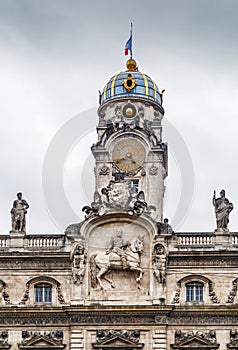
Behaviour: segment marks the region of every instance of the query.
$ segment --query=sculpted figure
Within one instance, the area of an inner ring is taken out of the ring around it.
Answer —
[[[100,252],[96,254],[91,255],[90,260],[91,284],[92,288],[97,288],[98,284],[98,287],[103,290],[107,290],[106,286],[104,286],[103,280],[108,282],[111,286],[111,288],[116,288],[114,281],[107,274],[108,272],[114,270],[118,271],[122,270],[135,271],[134,277],[136,281],[138,290],[143,290],[140,284],[143,275],[143,271],[140,266],[141,260],[141,255],[143,251],[144,243],[144,237],[139,236],[132,238],[130,242],[125,242],[122,236],[122,230],[118,229],[115,236],[111,240],[110,244],[106,252]]]
[[[113,252],[117,254],[121,259],[122,264],[122,268],[125,269],[127,268],[127,258],[124,249],[130,244],[128,241],[124,241],[123,237],[122,236],[122,230],[120,229],[119,228],[116,232],[116,236],[114,237],[112,237],[110,244],[106,252],[106,254],[110,254],[108,253]]]
[[[166,218],[165,218],[163,223],[159,222],[157,222],[158,235],[159,234],[167,234],[171,235],[174,234],[173,228],[172,227],[169,223],[169,220]]]
[[[85,247],[83,243],[81,241],[80,243],[76,243],[71,253],[72,267],[73,282],[76,284],[81,284],[83,281],[84,276],[85,272],[86,256]]]
[[[28,202],[27,204],[26,200],[22,199],[22,194],[20,191],[17,195],[17,199],[13,202],[13,206],[11,210],[12,232],[26,232],[25,223],[26,225],[25,215],[26,217],[27,210],[29,207]]]
[[[153,265],[154,275],[158,282],[162,284],[164,284],[166,279],[167,259],[167,257],[168,253],[166,249],[163,245],[159,243],[154,246],[154,249],[152,257],[153,257]]]
[[[228,228],[229,218],[229,214],[233,209],[233,204],[229,202],[229,201],[225,196],[225,190],[221,190],[219,198],[216,198],[216,192],[214,191],[213,201],[213,205],[215,208],[215,212],[217,225],[217,229],[220,230],[227,230]]]

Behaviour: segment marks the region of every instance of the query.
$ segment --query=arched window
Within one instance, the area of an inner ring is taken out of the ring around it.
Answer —
[[[38,303],[51,303],[52,301],[52,285],[48,283],[40,283],[35,285],[35,302]]]
[[[186,284],[186,301],[189,302],[203,302],[204,294],[204,287],[203,283],[195,281],[194,282],[190,282]]]

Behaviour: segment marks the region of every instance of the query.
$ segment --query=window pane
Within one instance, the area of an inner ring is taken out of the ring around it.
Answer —
[[[45,287],[45,302],[51,302],[52,300],[52,288],[50,287]]]
[[[186,301],[190,302],[195,301],[203,301],[203,289],[204,287],[202,283],[198,282],[191,282],[186,285]]]
[[[52,302],[52,286],[49,284],[39,284],[35,286],[35,302],[38,303],[49,302],[47,303]]]
[[[43,300],[43,291],[41,287],[36,287],[35,292],[35,301],[38,302],[42,302]]]
[[[194,299],[194,290],[193,286],[187,286],[186,291],[186,301],[193,301]]]

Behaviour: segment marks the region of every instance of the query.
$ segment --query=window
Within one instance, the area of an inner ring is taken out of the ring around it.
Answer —
[[[51,303],[52,301],[52,284],[42,283],[40,284],[35,285],[35,302],[38,303]]]
[[[203,283],[199,282],[190,282],[186,284],[186,301],[189,302],[202,302],[203,300],[203,293],[204,287]]]

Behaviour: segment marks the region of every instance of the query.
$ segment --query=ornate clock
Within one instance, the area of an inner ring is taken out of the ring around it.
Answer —
[[[112,157],[113,161],[119,169],[127,173],[132,173],[138,170],[143,164],[145,160],[146,156],[146,151],[144,147],[141,142],[140,142],[136,139],[129,137],[128,138],[118,141],[115,145],[112,152]]]

